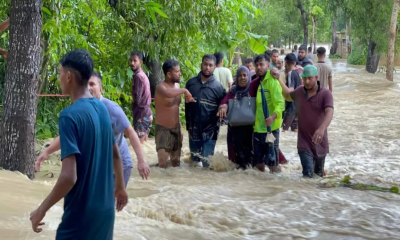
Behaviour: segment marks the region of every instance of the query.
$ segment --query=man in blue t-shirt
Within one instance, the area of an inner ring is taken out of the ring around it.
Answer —
[[[60,224],[57,230],[56,239],[98,239],[110,240],[113,236],[113,232],[115,213],[114,206],[116,197],[116,209],[120,211],[127,205],[128,197],[124,187],[121,158],[114,138],[109,115],[105,106],[97,99],[92,97],[87,87],[88,82],[93,72],[93,61],[89,53],[84,50],[76,50],[67,53],[61,60],[60,69],[60,84],[63,94],[69,95],[73,104],[62,111],[59,117],[59,126],[62,166],[60,175],[57,182],[49,195],[35,211],[31,213],[30,218],[33,230],[38,233],[43,230],[38,227],[44,224],[42,221],[47,211],[55,204],[64,197],[64,213]]]
[[[127,185],[131,174],[131,170],[133,166],[131,157],[127,143],[125,139],[124,134],[128,137],[133,148],[137,156],[138,161],[137,166],[139,174],[143,179],[147,179],[150,173],[149,165],[145,162],[141,147],[140,141],[136,133],[130,123],[126,115],[119,105],[102,96],[102,79],[101,75],[94,71],[88,83],[88,88],[91,94],[102,102],[106,107],[110,116],[113,131],[116,143],[119,149],[119,152],[122,158],[123,164],[123,169],[125,188]],[[60,140],[58,136],[50,145],[38,158],[36,162],[36,170],[39,171],[41,164],[47,159],[49,155],[60,149]]]

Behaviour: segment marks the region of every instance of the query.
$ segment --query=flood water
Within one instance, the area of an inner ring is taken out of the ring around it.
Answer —
[[[140,179],[135,169],[128,185],[129,203],[122,213],[117,212],[113,238],[119,240],[132,239],[272,239],[286,240],[295,239],[400,239],[400,195],[370,191],[361,191],[345,188],[318,188],[317,185],[322,179],[302,179],[301,167],[296,148],[296,133],[286,132],[281,134],[281,148],[290,162],[280,174],[261,173],[255,170],[233,170],[231,165],[225,160],[226,152],[226,128],[223,128],[217,146],[217,155],[211,163],[218,170],[229,169],[225,172],[189,168],[186,164],[178,168],[162,170],[152,167],[150,179],[146,181]],[[329,128],[330,154],[325,161],[328,177],[339,179],[348,174],[356,181],[383,186],[400,185],[400,97],[400,75],[395,75],[395,82],[386,82],[384,74],[369,74],[359,66],[347,66],[343,60],[331,60],[334,71],[334,88],[335,110],[333,122]],[[53,239],[63,211],[61,202],[54,206],[47,214],[44,220],[46,224],[42,233],[36,234],[31,229],[29,215],[49,193],[59,174],[59,154],[54,154],[49,164],[44,166],[42,172],[38,173],[35,181],[31,181],[17,172],[0,171],[0,239]],[[143,147],[147,162],[156,163],[154,138]],[[185,153],[188,152],[187,136],[185,136]],[[50,178],[50,172],[55,174],[55,178]]]

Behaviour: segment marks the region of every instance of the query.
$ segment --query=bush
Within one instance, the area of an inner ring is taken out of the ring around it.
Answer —
[[[367,49],[366,47],[361,45],[355,46],[353,44],[352,48],[352,52],[348,55],[347,61],[349,64],[356,65],[364,65],[366,64],[367,56]]]

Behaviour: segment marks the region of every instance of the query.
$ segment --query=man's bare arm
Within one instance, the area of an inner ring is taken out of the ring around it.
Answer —
[[[281,78],[278,79],[278,80],[282,88],[282,94],[286,101],[292,102],[293,101],[290,95],[291,92],[295,90],[292,88],[288,88]]]
[[[143,153],[141,148],[141,144],[136,132],[134,130],[132,126],[131,125],[125,129],[124,134],[129,138],[130,142],[130,143],[136,154],[138,162],[138,170],[140,175],[143,179],[147,179],[150,173],[150,170],[146,162],[145,162]]]
[[[120,155],[119,150],[116,144],[114,144],[113,147],[113,163],[115,178],[115,191],[116,205],[117,211],[121,211],[127,204],[128,198],[127,194],[125,190],[122,162]]]
[[[332,77],[329,77],[328,79],[329,89],[332,93],[333,92],[332,79]]]
[[[333,114],[334,112],[333,108],[329,107],[327,108],[325,108],[325,115],[323,119],[323,121],[320,127],[318,128],[324,131],[327,129],[331,122],[333,118]]]
[[[168,98],[172,98],[178,96],[182,94],[186,94],[189,93],[187,89],[175,88],[166,88],[163,84],[159,84],[156,88],[156,90],[160,95]]]
[[[9,18],[7,19],[0,24],[0,32],[1,32],[8,28],[9,24]]]
[[[37,159],[36,161],[35,168],[36,171],[40,171],[40,167],[43,163],[46,159],[47,161],[48,155],[49,155],[61,149],[60,146],[60,137],[58,136],[51,142],[50,146],[43,151]]]

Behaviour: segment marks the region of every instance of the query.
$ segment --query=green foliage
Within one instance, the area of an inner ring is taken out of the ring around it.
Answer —
[[[340,55],[336,55],[338,54],[331,55],[330,53],[329,58],[332,59],[340,59],[343,57]]]
[[[364,65],[366,64],[367,56],[367,47],[361,45],[357,45],[353,44],[352,51],[348,56],[347,61],[349,64],[356,65]]]

